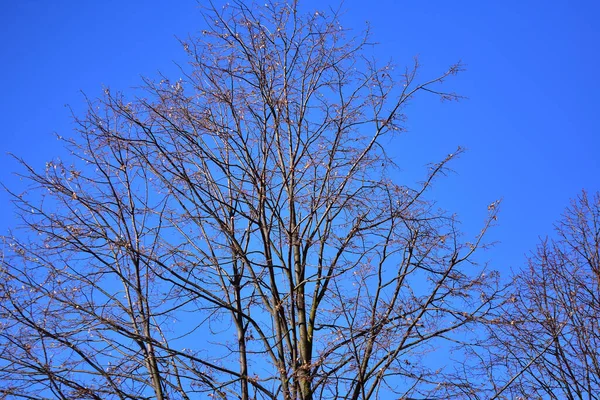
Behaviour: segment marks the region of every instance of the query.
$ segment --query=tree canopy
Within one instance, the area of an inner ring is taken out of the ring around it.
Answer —
[[[295,2],[255,4],[237,1],[222,8],[204,10],[205,30],[181,42],[190,59],[178,78],[145,79],[142,88],[133,95],[106,89],[102,97],[89,101],[87,114],[75,117],[76,135],[63,139],[72,156],[48,162],[42,172],[22,161],[28,192],[12,194],[25,230],[5,237],[0,270],[0,393],[4,398],[111,399],[189,399],[199,397],[254,399],[471,398],[491,393],[497,397],[516,381],[521,395],[530,391],[538,371],[556,379],[556,371],[539,365],[554,338],[566,347],[580,326],[559,318],[548,336],[531,329],[540,319],[524,321],[531,304],[540,297],[526,276],[517,280],[521,298],[499,283],[498,274],[481,265],[478,251],[486,245],[485,234],[497,217],[499,202],[490,203],[479,234],[470,239],[461,233],[457,219],[428,198],[428,190],[462,149],[430,164],[420,184],[403,185],[389,146],[401,146],[405,105],[419,94],[452,100],[460,97],[441,85],[463,69],[458,63],[432,79],[420,80],[418,62],[404,70],[371,58],[369,34],[342,29],[336,11],[304,13]],[[597,354],[586,336],[590,357],[570,355],[584,371]],[[443,364],[434,355],[438,349],[457,361]],[[571,372],[568,382],[581,382],[582,372]],[[495,362],[480,363],[483,354],[493,354]],[[587,296],[583,282],[572,296]],[[527,339],[514,334],[515,320]],[[566,252],[552,246],[553,259]]]

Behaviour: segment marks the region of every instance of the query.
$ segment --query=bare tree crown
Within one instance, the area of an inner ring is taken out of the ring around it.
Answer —
[[[590,195],[584,191],[573,201],[555,227],[555,235],[542,241],[529,259],[528,266],[517,273],[511,289],[512,293],[497,324],[492,330],[489,351],[491,355],[485,368],[487,376],[495,380],[506,396],[513,398],[574,399],[598,399],[600,391],[600,328],[599,324],[600,304],[600,194]]]
[[[78,399],[191,399],[201,393],[217,398],[293,399],[332,398],[365,399],[395,393],[395,397],[444,395],[465,389],[454,383],[447,369],[425,361],[427,352],[468,336],[469,329],[485,321],[498,304],[495,276],[474,266],[473,255],[498,211],[494,202],[480,236],[463,243],[453,217],[438,210],[423,194],[459,150],[431,167],[421,186],[411,188],[394,183],[394,167],[385,146],[402,146],[392,135],[403,129],[403,107],[417,92],[428,92],[449,100],[457,96],[440,90],[441,81],[461,70],[460,64],[428,82],[416,83],[418,64],[400,74],[390,65],[379,66],[368,55],[368,36],[357,36],[341,27],[335,12],[302,13],[295,2],[248,5],[242,1],[205,11],[206,30],[182,43],[191,60],[181,80],[146,80],[142,93],[133,98],[107,90],[102,98],[90,102],[88,114],[76,120],[78,137],[65,141],[73,153],[72,166],[53,160],[42,173],[24,164],[32,193],[13,197],[30,234],[6,238],[7,248],[2,259],[0,391],[5,397]]]

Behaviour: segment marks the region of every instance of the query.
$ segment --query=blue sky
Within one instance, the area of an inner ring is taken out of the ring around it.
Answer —
[[[408,173],[425,173],[424,164],[441,159],[460,145],[469,151],[452,165],[456,173],[439,182],[430,196],[442,207],[458,214],[467,233],[475,234],[485,215],[487,205],[498,198],[504,199],[499,224],[489,237],[500,242],[487,254],[491,267],[504,271],[524,264],[524,254],[534,249],[539,236],[548,234],[570,199],[584,188],[592,192],[599,190],[600,165],[598,161],[600,113],[600,50],[600,4],[594,1],[429,1],[425,2],[384,0],[371,2],[348,0],[342,4],[344,27],[362,30],[369,21],[374,41],[381,43],[373,52],[382,60],[393,59],[398,66],[408,65],[417,54],[422,65],[421,79],[432,77],[460,59],[468,70],[448,83],[447,87],[469,98],[458,103],[443,103],[430,96],[419,96],[407,109],[407,133],[393,144],[399,166]],[[0,135],[0,182],[18,189],[20,181],[11,173],[19,168],[6,152],[16,153],[38,168],[62,152],[54,133],[69,137],[72,127],[68,104],[79,116],[85,109],[83,93],[92,98],[100,94],[103,86],[126,91],[141,84],[140,76],[156,77],[158,71],[176,79],[180,75],[174,62],[186,63],[185,54],[174,37],[183,37],[203,29],[196,1],[145,0],[87,2],[68,0],[49,2],[25,0],[4,3],[0,18],[3,92],[0,101],[2,120]],[[0,192],[0,231],[16,224],[7,194]],[[328,9],[322,3],[312,0],[303,3],[306,8]]]

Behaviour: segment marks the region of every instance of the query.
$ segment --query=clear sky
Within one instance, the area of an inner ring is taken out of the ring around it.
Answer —
[[[582,189],[600,191],[598,151],[600,147],[600,3],[596,1],[513,0],[497,1],[414,1],[386,0],[371,1],[347,0],[342,4],[344,27],[363,30],[368,20],[375,41],[381,43],[374,52],[383,60],[393,59],[398,66],[408,65],[417,54],[423,67],[421,77],[426,80],[461,59],[468,71],[448,83],[448,87],[469,98],[458,103],[442,103],[430,96],[419,96],[408,108],[407,134],[394,143],[398,164],[406,171],[425,172],[424,163],[439,160],[460,145],[469,150],[453,167],[457,173],[437,182],[437,187],[430,195],[441,207],[459,214],[468,233],[475,234],[489,203],[499,198],[504,198],[499,224],[490,237],[500,243],[488,254],[493,268],[503,271],[523,265],[525,254],[536,246],[538,236],[548,234],[570,199]],[[202,20],[194,0],[165,1],[158,0],[46,1],[23,0],[4,3],[0,14],[2,94],[0,98],[0,182],[19,189],[19,181],[11,173],[19,168],[6,152],[16,153],[38,168],[62,152],[53,133],[69,136],[72,127],[69,106],[80,116],[85,108],[83,93],[92,98],[100,95],[103,85],[126,91],[141,83],[140,76],[156,77],[158,71],[176,79],[180,76],[174,62],[186,63],[185,55],[176,38],[202,30]],[[6,193],[0,193],[0,228],[3,234],[15,222]],[[302,7],[327,10],[325,3],[309,0]]]

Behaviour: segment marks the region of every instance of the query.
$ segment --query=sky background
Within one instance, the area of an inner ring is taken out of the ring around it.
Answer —
[[[391,59],[400,67],[411,64],[416,55],[422,64],[421,79],[432,78],[460,59],[468,70],[447,83],[447,88],[469,98],[458,103],[443,103],[432,96],[420,95],[406,108],[408,132],[392,144],[399,166],[408,174],[425,173],[425,163],[441,160],[460,145],[469,150],[452,166],[455,172],[439,182],[430,195],[441,207],[458,214],[468,235],[477,234],[490,203],[503,198],[499,223],[488,238],[499,243],[484,256],[492,268],[505,271],[523,266],[526,254],[535,248],[539,237],[552,233],[552,227],[570,201],[583,189],[593,192],[600,190],[599,134],[600,112],[600,1],[391,1],[371,1],[348,0],[343,3],[342,26],[363,31],[368,21],[374,42],[380,43],[373,53],[384,62]],[[2,94],[0,98],[0,182],[18,191],[23,185],[13,173],[21,169],[7,153],[14,153],[38,168],[63,152],[54,135],[70,136],[73,126],[69,106],[77,116],[85,112],[84,92],[90,99],[100,95],[104,86],[128,92],[141,83],[141,76],[157,77],[159,71],[175,80],[181,76],[176,63],[185,64],[186,57],[176,38],[199,32],[204,26],[196,1],[122,0],[84,1],[66,0],[46,1],[3,1],[0,16]],[[17,223],[7,193],[0,190],[0,234]],[[301,1],[304,9],[328,10],[327,2]]]

